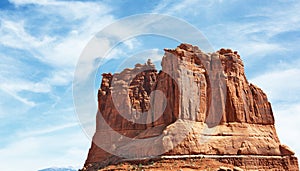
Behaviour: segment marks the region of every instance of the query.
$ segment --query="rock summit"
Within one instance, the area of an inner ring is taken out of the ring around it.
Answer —
[[[145,164],[162,161],[166,162],[191,159],[195,161],[203,159],[216,161],[221,168],[223,164],[231,169],[252,170],[298,170],[298,162],[293,152],[285,145],[281,144],[277,135],[274,124],[274,117],[271,105],[265,93],[258,87],[248,82],[244,72],[244,65],[238,53],[229,49],[222,49],[213,53],[204,53],[198,47],[187,44],[182,44],[174,49],[166,49],[161,62],[161,72],[157,70],[150,60],[143,64],[136,64],[134,69],[126,69],[119,73],[102,73],[102,82],[98,91],[98,112],[96,118],[96,131],[83,170],[95,170],[122,163],[141,163]],[[202,169],[195,166],[195,170]]]

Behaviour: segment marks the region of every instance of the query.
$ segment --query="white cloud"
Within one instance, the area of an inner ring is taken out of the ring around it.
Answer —
[[[300,129],[299,121],[300,119],[300,102],[299,104],[300,98],[300,79],[299,74],[300,76],[299,60],[295,60],[290,63],[282,63],[278,64],[272,68],[267,72],[257,76],[249,81],[259,86],[268,96],[269,100],[272,104],[275,120],[275,124],[278,135],[282,143],[288,145],[291,149],[295,151],[299,158],[300,148],[298,141],[300,137],[299,131]]]
[[[17,119],[23,116],[33,107],[37,104],[33,101],[31,99],[20,96],[18,94],[6,91],[3,91],[1,88],[0,90],[0,98],[1,96],[0,103],[0,114],[1,122],[0,127],[6,124],[11,121],[12,118],[16,118]],[[5,127],[1,129],[8,130],[10,129],[10,128],[5,126]],[[12,124],[15,125],[15,123]],[[5,135],[2,136],[5,137]]]
[[[9,2],[14,4],[17,5],[22,5],[35,4],[44,5],[50,3],[48,2],[52,2],[48,0],[9,0]]]
[[[263,42],[249,41],[250,42],[245,41],[244,42],[235,46],[234,48],[239,50],[240,54],[244,55],[243,56],[251,58],[252,57],[258,58],[259,57],[265,56],[268,54],[274,53],[275,52],[279,52],[286,51],[286,48],[281,46],[280,44]]]
[[[30,99],[24,98],[20,96],[15,92],[11,92],[11,91],[4,90],[4,92],[5,92],[15,99],[22,103],[31,107],[33,107],[37,104],[35,102],[28,100]],[[8,116],[8,112],[7,114],[6,111],[2,111],[1,114],[2,112],[2,116]]]
[[[28,171],[41,169],[54,166],[62,167],[69,166],[82,166],[86,157],[90,143],[76,123],[71,123],[74,112],[66,111],[61,109],[73,109],[71,86],[74,70],[77,60],[88,41],[100,30],[106,25],[110,23],[114,20],[114,16],[110,14],[111,7],[101,2],[89,2],[67,1],[45,0],[40,1],[28,0],[10,0],[16,6],[14,10],[0,11],[0,49],[4,49],[0,55],[4,57],[0,62],[0,91],[1,95],[6,95],[0,101],[0,116],[6,128],[1,127],[1,129],[9,129],[15,140],[5,141],[4,146],[0,151],[0,161],[6,161],[1,163],[0,170],[23,170]],[[10,117],[16,117],[16,122],[12,123]],[[33,75],[36,70],[37,76]],[[4,133],[3,137],[9,136]]]
[[[221,1],[217,0],[206,1],[204,0],[190,0],[178,1],[166,0],[162,0],[156,7],[152,12],[157,13],[164,13],[170,15],[197,15],[202,12],[200,9],[200,8],[204,7],[206,8],[211,6],[215,4],[216,3],[221,3]],[[199,9],[200,10],[195,10],[195,9]]]
[[[88,151],[86,150],[90,147],[90,143],[79,127],[71,132],[66,131],[61,131],[60,130],[61,134],[46,135],[32,136],[23,138],[15,137],[15,141],[4,148],[0,149],[0,161],[6,161],[1,163],[0,170],[13,171],[17,170],[32,171],[55,166],[59,167],[76,166],[79,168],[82,167]]]
[[[300,147],[298,142],[300,138],[300,134],[299,132],[300,128],[299,123],[300,117],[299,112],[300,114],[300,103],[286,103],[288,104],[276,106],[273,110],[274,110],[275,120],[275,124],[278,135],[281,141],[281,143],[288,145],[295,152],[298,158],[300,154]]]
[[[97,68],[94,63],[96,59],[103,58],[102,54],[104,54],[111,49],[111,45],[109,40],[107,39],[103,39],[100,41],[96,38],[95,37],[89,41],[87,46],[84,49],[81,54],[78,62],[76,66],[76,69],[74,75],[73,85],[78,85],[78,83],[85,83],[83,82],[89,79],[93,79],[95,78],[91,78],[91,73],[95,72]],[[92,87],[88,88],[93,88],[89,90],[95,89]],[[84,89],[86,90],[86,86]]]
[[[120,53],[116,53],[112,53],[108,55],[108,59],[115,58],[113,57],[120,56],[125,58],[119,58],[118,61],[119,61],[119,65],[115,66],[115,72],[120,72],[126,68],[133,68],[136,63],[138,63],[142,64],[146,63],[149,58],[153,64],[154,62],[156,65],[156,69],[161,69],[160,63],[163,56],[164,55],[164,51],[159,49],[138,50],[136,49],[133,54],[133,52],[128,52],[117,49],[115,50],[120,50],[118,52],[120,51]],[[126,58],[124,57],[125,55],[126,57]]]
[[[41,83],[36,83],[24,80],[15,80],[12,82],[4,82],[0,83],[0,88],[3,90],[9,91],[17,93],[24,90],[39,93],[46,93],[50,91],[51,91],[50,85]]]
[[[204,34],[208,37],[209,41],[212,42],[214,47],[221,48],[223,47],[228,48],[232,48],[238,51],[241,55],[243,59],[254,60],[258,60],[262,57],[265,57],[271,54],[289,51],[289,47],[284,46],[279,42],[273,42],[269,40],[272,37],[268,37],[265,33],[266,31],[264,26],[260,26],[260,22],[254,23],[249,23],[231,22],[229,23],[222,23],[214,25],[208,27],[203,30]]]
[[[251,82],[257,85],[263,89],[266,93],[271,101],[278,102],[288,102],[299,101],[300,99],[300,86],[299,88],[300,82],[300,70],[299,68],[295,68],[283,69],[278,68],[278,69],[259,75],[251,80]]]
[[[24,17],[23,14],[17,11],[12,17],[5,15],[1,21],[0,42],[5,46],[22,49],[32,54],[32,57],[36,58],[42,62],[52,66],[67,69],[65,68],[73,69],[81,52],[88,41],[93,35],[106,25],[114,20],[113,17],[109,13],[111,8],[101,3],[91,2],[81,2],[73,1],[69,2],[65,1],[38,1],[28,0],[26,1],[20,0],[11,1],[17,5],[38,4],[43,6],[36,7],[32,7],[31,12],[28,16]],[[24,28],[31,28],[30,24],[40,24],[41,33],[35,36],[33,30],[28,31]],[[58,27],[68,32],[66,33],[52,33]],[[36,20],[36,15],[43,16],[48,19],[42,21]],[[17,15],[19,19],[15,20]]]
[[[33,82],[22,79],[23,80],[13,79],[9,80],[1,79],[0,77],[1,82],[0,85],[0,89],[13,97],[17,100],[27,105],[32,107],[36,105],[36,103],[35,102],[23,97],[18,94],[19,93],[23,91],[28,91],[38,93],[48,93],[52,90],[51,89],[50,85],[38,82]]]
[[[44,128],[40,130],[36,130],[20,132],[18,136],[21,137],[30,137],[43,135],[51,133],[58,131],[64,130],[65,129],[74,127],[79,125],[79,123],[75,122],[71,123],[65,123],[61,125],[57,125],[46,128]]]
[[[50,36],[46,36],[41,40],[33,36],[26,32],[25,28],[24,30],[25,25],[25,21],[23,20],[19,21],[15,21],[3,19],[0,19],[0,24],[1,22],[0,29],[0,44],[1,44],[9,47],[30,50],[29,49],[38,47],[45,44],[49,43],[55,39],[48,37]]]
[[[140,46],[141,46],[141,42],[139,41],[137,40],[139,39],[133,38],[126,40],[121,43],[123,43],[131,50]]]
[[[291,1],[289,5],[284,7],[279,5],[279,6],[272,7],[268,8],[264,8],[259,12],[258,10],[257,14],[268,18],[267,22],[263,23],[261,23],[260,27],[257,28],[260,29],[265,29],[267,34],[271,37],[277,34],[284,32],[291,31],[295,31],[299,30],[300,26],[300,10],[299,12],[300,2],[298,1]]]
[[[271,3],[267,6],[261,6],[257,5],[250,9],[242,12],[234,8],[238,2],[232,1],[209,1],[209,2],[200,0],[184,1],[180,2],[167,0],[162,0],[153,11],[168,14],[182,18],[183,17],[189,21],[192,21],[201,26],[200,28],[207,37],[214,47],[220,48],[222,47],[233,48],[239,51],[243,58],[262,57],[271,54],[278,53],[289,50],[297,49],[299,45],[291,45],[287,46],[282,43],[284,42],[278,42],[271,41],[273,37],[279,34],[291,31],[298,31],[300,28],[300,13],[299,9],[300,5],[299,1],[293,1],[283,5],[279,2]],[[248,6],[256,2],[251,2],[247,2]],[[225,18],[230,14],[230,19]],[[210,24],[205,24],[206,21]]]
[[[249,81],[259,86],[267,95],[272,104],[275,117],[277,131],[281,141],[291,147],[298,154],[300,153],[299,138],[299,131],[300,110],[299,106],[300,94],[300,78],[299,57],[295,53],[299,48],[299,44],[293,43],[285,44],[290,40],[284,40],[288,38],[277,38],[278,35],[296,31],[298,32],[300,28],[300,1],[278,1],[270,3],[267,5],[250,5],[257,2],[248,1],[240,5],[247,5],[247,10],[243,11],[243,7],[239,8],[231,8],[236,6],[236,2],[232,1],[221,1],[212,3],[206,8],[198,8],[201,1],[189,1],[191,2],[184,1],[181,3],[163,0],[154,11],[174,15],[180,17],[184,16],[188,21],[196,21],[195,23],[203,27],[199,27],[207,37],[214,47],[221,48],[221,47],[232,48],[239,51],[242,57],[246,62],[246,67],[254,63],[258,67],[264,71]],[[272,57],[278,58],[288,62],[279,65]],[[292,59],[286,58],[282,54],[296,57]],[[261,65],[261,60],[264,65],[268,60],[268,66]],[[193,15],[197,15],[196,19]]]
[[[56,86],[61,86],[68,85],[73,78],[73,72],[71,70],[67,70],[61,69],[62,70],[57,70],[52,72],[49,77],[45,78],[42,82],[49,85]]]
[[[59,108],[57,102],[62,102],[64,94],[52,95],[53,87],[62,85],[68,88],[72,80],[74,67],[80,54],[91,37],[100,30],[116,19],[110,13],[113,8],[100,2],[57,1],[53,0],[9,0],[17,7],[15,11],[0,12],[0,44],[5,47],[16,48],[32,55],[28,60],[35,58],[51,68],[47,75],[36,81],[30,81],[20,75],[5,75],[7,71],[11,73],[22,73],[25,66],[31,68],[30,64],[17,64],[13,61],[0,62],[1,68],[8,68],[1,71],[1,76],[5,76],[5,81],[1,80],[0,88],[22,103],[32,107],[38,104],[29,98],[22,97],[18,92],[27,91],[42,93],[46,93],[57,98],[55,104],[48,104],[54,108]],[[39,128],[33,126],[31,131],[23,134],[19,133],[15,141],[0,150],[0,161],[6,161],[0,166],[0,170],[35,170],[53,166],[65,166],[77,164],[83,164],[90,144],[80,133],[67,133],[63,131],[75,126],[70,124]],[[280,33],[293,30],[299,30],[299,3],[280,10],[274,10],[271,5],[268,9],[262,9],[254,13],[268,18],[262,22],[254,21],[243,23],[236,21],[225,21],[220,24],[212,26],[206,29],[207,35],[218,45],[231,47],[242,50],[244,54],[256,57],[259,53],[264,55],[274,52],[284,51],[291,47],[282,47],[280,42],[270,42],[269,39],[273,36]],[[298,86],[300,82],[299,77],[299,68],[294,67],[271,71],[253,79],[252,82],[259,85],[275,101],[279,99],[287,103],[300,97],[296,92],[300,92]],[[153,12],[172,14],[187,19],[209,14],[204,10],[215,12],[213,5],[221,3],[221,1],[193,1],[174,2],[163,0]],[[299,137],[295,129],[299,120],[297,115],[287,115],[291,113],[299,113],[299,103],[283,108],[274,107],[279,136],[282,141],[296,150],[300,151],[295,143]],[[87,75],[92,63],[98,56],[94,56],[81,65],[85,69],[78,73],[81,76]],[[115,27],[119,37],[131,32],[132,27]],[[92,47],[96,55],[99,51],[110,48],[109,43],[102,42],[103,44]],[[52,115],[63,117],[64,112],[49,111],[48,115],[44,115],[46,121]],[[19,10],[19,6],[25,6],[31,4],[29,10],[26,14]],[[0,115],[11,115],[10,111],[4,108],[0,108]],[[125,42],[129,49],[133,49],[138,42]],[[132,28],[143,29],[153,21],[146,21],[144,25]],[[162,57],[157,53],[153,53],[154,59]],[[69,107],[74,104],[67,103],[62,107]],[[290,138],[285,136],[287,132],[292,133]],[[87,116],[94,116],[95,112],[93,111]],[[287,87],[284,91],[281,87]],[[44,134],[56,134],[49,136]],[[4,102],[0,100],[0,105]],[[62,132],[60,135],[55,133]],[[255,33],[264,33],[258,35]]]
[[[101,60],[119,59],[121,58],[125,59],[125,58],[129,57],[130,54],[136,53],[137,50],[142,47],[142,42],[140,41],[136,38],[131,38],[124,41],[123,41],[119,44],[111,49],[108,53],[106,53],[105,57],[101,58]]]
[[[0,21],[0,44],[5,47],[16,48],[27,53],[23,58],[28,61],[37,59],[51,68],[47,75],[39,81],[34,82],[26,80],[23,76],[15,74],[13,78],[8,75],[1,75],[5,78],[2,82],[0,88],[4,90],[18,100],[30,106],[35,106],[34,102],[19,95],[17,93],[24,90],[33,92],[52,93],[50,87],[60,85],[67,85],[71,83],[73,79],[74,68],[77,62],[78,57],[90,38],[103,27],[114,20],[112,15],[109,15],[110,7],[102,3],[91,2],[63,1],[54,1],[15,0],[11,2],[18,6],[21,5],[35,4],[39,6],[30,6],[28,15],[24,12],[19,11],[8,13],[0,13],[2,17]],[[31,68],[31,64],[19,63],[20,67],[12,67],[16,64],[13,62],[20,59],[11,60],[1,61],[1,66],[9,69],[11,73],[22,73],[25,66]],[[66,31],[61,33],[52,33],[56,28],[60,28]],[[45,17],[45,20],[37,20],[37,16]],[[39,29],[39,35],[34,30]],[[40,27],[31,27],[31,25],[36,25]],[[7,72],[2,69],[1,72]]]

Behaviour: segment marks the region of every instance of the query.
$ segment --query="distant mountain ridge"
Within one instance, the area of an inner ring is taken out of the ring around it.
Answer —
[[[71,168],[73,167],[65,168],[51,167],[53,168],[48,168],[40,170],[37,171],[76,171],[79,169]]]

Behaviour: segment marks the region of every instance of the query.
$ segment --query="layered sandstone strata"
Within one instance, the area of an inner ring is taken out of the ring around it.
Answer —
[[[293,152],[286,146],[281,144],[277,136],[274,125],[274,118],[271,105],[263,91],[254,85],[249,83],[245,76],[243,63],[238,53],[229,49],[222,49],[214,53],[208,54],[201,51],[198,47],[187,44],[182,44],[175,49],[165,49],[165,54],[162,59],[162,70],[158,72],[150,61],[144,64],[138,64],[132,69],[126,69],[120,73],[110,74],[103,74],[101,86],[98,92],[98,108],[96,132],[93,138],[93,142],[85,164],[87,170],[95,164],[101,168],[110,163],[115,163],[124,158],[134,159],[157,156],[195,155],[199,154],[212,155],[233,155],[284,156],[287,162],[291,156],[293,168],[298,171],[298,165]]]

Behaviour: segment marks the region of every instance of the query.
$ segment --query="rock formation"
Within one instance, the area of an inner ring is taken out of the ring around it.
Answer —
[[[187,44],[181,44],[175,49],[165,49],[165,54],[162,59],[162,70],[158,72],[150,61],[144,64],[136,64],[134,69],[126,69],[120,73],[110,74],[103,74],[101,86],[98,92],[98,108],[96,130],[90,150],[83,170],[92,170],[104,167],[107,165],[127,161],[141,161],[148,158],[156,159],[166,157],[174,159],[184,156],[196,158],[200,156],[217,160],[222,163],[226,163],[246,169],[261,169],[298,170],[298,162],[292,151],[286,146],[281,144],[276,134],[272,109],[265,93],[259,88],[247,81],[244,71],[244,65],[238,53],[229,49],[222,49],[214,53],[204,53],[198,47]]]

